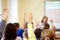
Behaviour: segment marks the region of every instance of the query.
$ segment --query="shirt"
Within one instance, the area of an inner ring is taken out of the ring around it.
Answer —
[[[4,28],[6,25],[6,21],[4,20],[3,19],[0,23],[0,37],[2,37],[2,35]]]
[[[17,29],[17,36],[23,38],[23,34],[24,30],[23,29],[19,29],[18,31]]]

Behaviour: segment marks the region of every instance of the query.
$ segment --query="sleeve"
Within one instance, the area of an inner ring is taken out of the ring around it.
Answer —
[[[33,27],[31,23],[28,23],[28,36],[29,40],[36,40],[36,37],[35,36]]]
[[[4,20],[3,19],[0,23],[0,33],[2,33],[4,29],[4,28],[6,25],[6,21]]]
[[[17,36],[23,38],[23,36],[22,36],[24,31],[25,30],[22,29],[18,30],[17,35]]]

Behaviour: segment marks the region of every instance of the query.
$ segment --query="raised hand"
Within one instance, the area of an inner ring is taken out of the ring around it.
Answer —
[[[28,22],[32,23],[32,19],[33,19],[32,13],[29,13],[28,16]]]
[[[25,13],[23,15],[23,22],[22,29],[25,30],[27,28],[26,25]]]
[[[6,7],[3,11],[3,16],[2,14],[3,20],[7,20],[8,16],[8,12],[9,12],[7,8]]]
[[[53,23],[53,20],[51,18],[50,22]]]
[[[29,13],[28,16],[28,25],[27,23],[28,29],[28,36],[29,40],[36,40],[36,38],[34,32],[32,21],[33,17],[32,18],[32,13]]]
[[[35,27],[38,28],[39,28],[39,22],[37,20],[35,23]]]

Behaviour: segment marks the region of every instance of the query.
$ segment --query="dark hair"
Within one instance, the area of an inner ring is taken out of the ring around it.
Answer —
[[[50,27],[51,26],[47,23],[45,24],[44,25],[43,31],[45,29],[49,29]]]
[[[17,28],[19,28],[19,23],[14,23],[14,26]]]
[[[15,40],[17,36],[16,32],[16,28],[12,23],[8,23],[10,24],[7,24],[5,29],[4,36],[5,37],[4,40]]]
[[[41,22],[43,22],[43,20],[45,17],[48,21],[48,17],[46,16],[43,17]],[[46,23],[47,23],[47,22],[46,21]]]
[[[41,28],[40,30],[39,28],[34,31],[34,32],[36,36],[36,38],[40,38],[41,36]]]

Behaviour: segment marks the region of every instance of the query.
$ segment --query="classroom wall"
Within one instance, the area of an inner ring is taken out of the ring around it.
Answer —
[[[8,8],[8,0],[2,0],[2,11],[4,8]]]
[[[18,10],[19,8],[19,14],[18,12],[19,16],[19,20],[21,24],[23,21],[22,15],[23,13],[27,14],[31,12],[33,15],[33,19],[34,23],[37,19],[37,21],[41,21],[41,20],[44,15],[44,0],[19,0],[18,3],[18,7],[19,5]],[[26,16],[27,16],[27,15],[26,14]]]
[[[22,25],[22,0],[18,0],[18,20],[20,24],[21,27]]]
[[[3,9],[6,8],[8,9],[8,0],[2,0],[2,12],[3,14]],[[7,21],[6,23],[8,23],[8,18]]]
[[[44,15],[44,0],[18,0],[18,18],[19,22],[21,25],[22,27],[23,21],[23,16],[22,18],[23,13],[25,13],[27,17],[27,14],[31,12],[33,15],[33,19],[34,23],[37,19],[37,21],[41,21],[41,19]],[[8,0],[2,0],[2,10],[7,7],[8,9]]]

